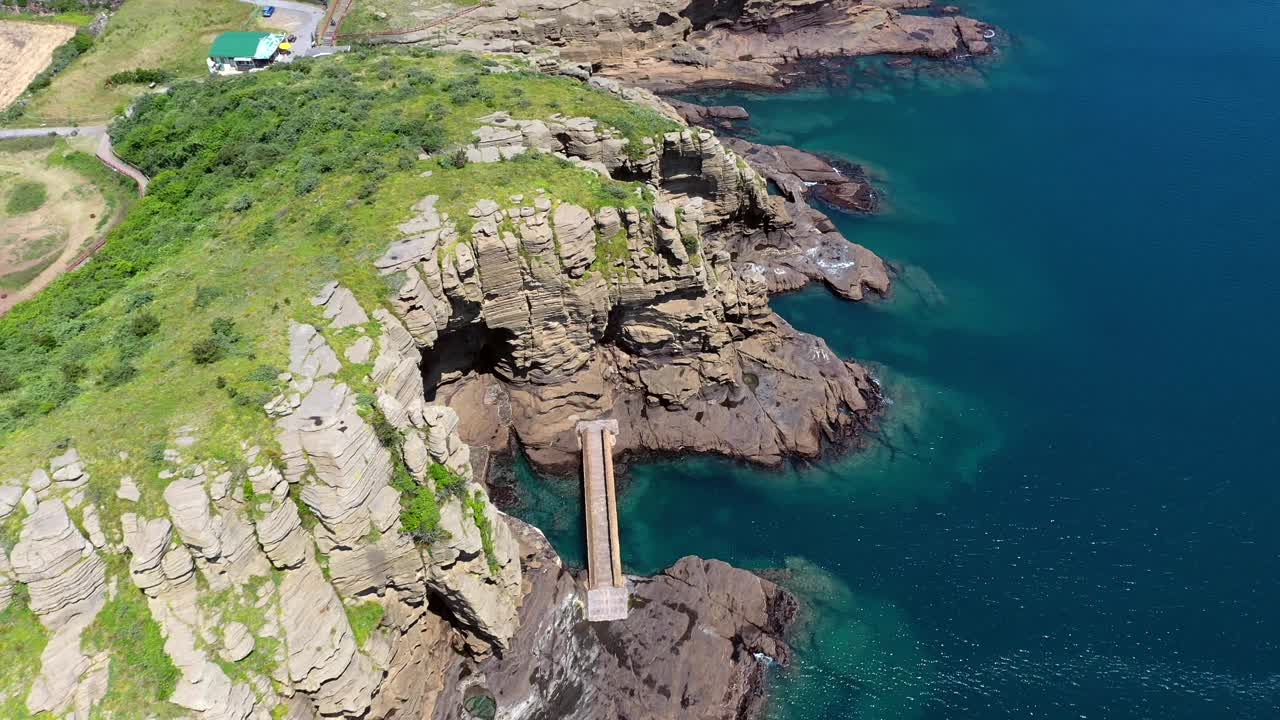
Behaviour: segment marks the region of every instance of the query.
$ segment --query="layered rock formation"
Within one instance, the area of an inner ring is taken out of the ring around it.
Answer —
[[[291,325],[288,365],[263,409],[275,424],[275,443],[243,444],[231,458],[202,457],[196,426],[174,430],[156,476],[90,477],[84,460],[71,448],[19,480],[0,481],[0,520],[20,522],[19,542],[0,562],[0,603],[27,602],[51,636],[25,704],[31,711],[86,718],[106,692],[112,655],[82,650],[80,639],[114,592],[140,593],[179,675],[168,701],[201,720],[456,717],[491,699],[510,717],[748,717],[761,700],[764,668],[789,656],[781,635],[795,608],[790,596],[770,583],[721,563],[688,558],[654,578],[629,578],[634,605],[626,622],[585,624],[582,589],[536,531],[497,512],[474,468],[515,436],[540,465],[577,469],[575,424],[584,418],[618,419],[621,450],[713,451],[771,463],[789,454],[810,455],[858,430],[879,399],[864,368],[836,357],[820,339],[797,332],[768,309],[767,294],[816,281],[851,299],[889,290],[885,266],[872,253],[847,241],[800,197],[771,197],[761,174],[708,131],[690,128],[637,142],[584,117],[521,121],[499,113],[486,118],[465,151],[473,162],[500,162],[544,152],[600,177],[631,182],[628,191],[576,202],[544,192],[477,200],[458,218],[441,211],[434,196],[416,202],[377,267],[399,283],[386,308],[363,308],[352,291],[330,282],[313,295],[315,324]],[[427,532],[404,530],[407,507],[425,495],[439,506]],[[593,77],[596,86],[679,117],[653,95]],[[353,380],[346,363],[371,363],[369,376]]]
[[[373,402],[405,439],[394,449],[381,444],[349,388],[334,378],[341,365],[323,332],[312,326],[294,326],[290,372],[280,377],[283,400],[273,400],[284,455],[278,460],[256,447],[245,447],[236,468],[188,456],[196,430],[184,427],[164,454],[162,516],[123,512],[101,552],[126,556],[127,575],[107,583],[103,557],[78,530],[63,502],[79,488],[57,488],[43,469],[32,474],[42,494],[29,512],[20,503],[9,511],[24,513],[19,541],[8,559],[0,555],[7,601],[14,582],[24,585],[30,608],[52,634],[25,704],[33,712],[48,711],[56,717],[88,718],[105,693],[113,659],[106,650],[87,656],[79,639],[114,592],[141,592],[180,677],[168,701],[200,720],[355,718],[465,717],[479,695],[496,701],[507,717],[745,717],[760,703],[766,666],[789,656],[782,636],[795,602],[777,586],[719,562],[687,558],[655,578],[628,578],[634,605],[627,621],[588,625],[583,617],[585,592],[537,530],[497,512],[471,475],[470,448],[459,439],[459,417],[450,408],[426,402],[412,337],[393,315],[382,309],[372,314],[380,327]],[[400,531],[400,491],[390,484],[399,471],[431,491],[433,465],[451,468],[465,484],[467,504],[441,499],[440,538],[429,545],[416,544]],[[380,618],[361,641],[348,609],[368,602],[380,605]],[[85,473],[73,450],[52,462],[54,477]],[[336,326],[344,315],[326,306],[355,301],[336,291],[316,301]],[[482,512],[489,528],[487,539],[469,512]]]
[[[611,0],[500,0],[452,18],[443,27],[378,39],[404,42],[427,41],[469,49],[534,53],[554,49],[560,62],[576,63],[633,85],[671,92],[698,87],[745,86],[779,88],[789,83],[788,68],[805,59],[882,54],[918,55],[937,57],[990,54],[995,31],[987,24],[949,12],[921,13],[933,4],[927,0],[650,0],[640,3]]]
[[[467,446],[457,437],[457,415],[448,408],[425,404],[416,351],[408,334],[387,311],[380,309],[375,401],[404,436],[403,446],[386,447],[356,405],[355,392],[333,378],[343,365],[322,333],[310,325],[293,326],[289,372],[279,377],[281,395],[265,408],[278,418],[280,457],[244,445],[240,464],[189,457],[196,430],[181,428],[164,454],[162,515],[154,517],[129,510],[104,531],[95,506],[86,502],[87,472],[74,448],[34,472],[24,488],[6,514],[21,513],[22,530],[13,551],[0,562],[0,599],[12,603],[15,582],[25,589],[25,601],[51,634],[25,704],[30,711],[86,719],[106,693],[111,656],[106,650],[88,656],[79,640],[113,592],[141,592],[179,676],[169,701],[200,720],[264,720],[281,707],[291,719],[421,717],[431,711],[446,668],[462,654],[481,658],[506,647],[516,630],[522,578],[516,542],[472,475]],[[436,493],[426,470],[435,463],[455,471],[467,502],[441,499],[440,537],[430,547],[419,545],[400,529],[400,491],[390,485],[399,466],[426,492]],[[375,327],[348,290],[333,285],[315,298],[331,329]],[[376,624],[361,639],[348,610],[373,603],[379,606]],[[108,583],[101,553],[128,555],[127,576]],[[134,478],[122,478],[118,496],[130,504],[140,499]],[[101,544],[81,534],[66,506],[78,507],[86,533],[103,535]],[[473,514],[482,513],[492,528],[484,540]]]
[[[465,235],[435,209],[435,198],[424,198],[377,266],[384,272],[406,274],[392,307],[422,352],[427,393],[460,411],[464,440],[501,452],[513,430],[534,462],[546,467],[576,468],[576,421],[611,416],[621,423],[621,450],[693,450],[728,454],[770,464],[789,454],[815,456],[823,444],[856,431],[877,399],[873,383],[861,367],[837,358],[820,339],[798,333],[767,308],[767,295],[818,279],[849,299],[888,290],[886,267],[872,253],[841,238],[827,218],[802,202],[768,195],[763,178],[707,130],[673,132],[635,151],[620,136],[584,117],[518,122],[498,113],[477,131],[473,154],[494,151],[494,158],[539,151],[556,154],[603,175],[649,183],[642,196],[592,211],[548,195],[479,201],[469,211],[471,226]]]
[[[737,137],[727,137],[724,144],[745,159],[773,185],[784,198],[793,203],[803,203],[815,198],[833,207],[855,213],[871,213],[877,209],[879,197],[861,167],[848,163],[833,162],[813,153],[784,145],[768,145],[756,143]],[[748,121],[749,115],[744,108],[737,106],[708,106],[673,100],[668,101],[688,124],[712,128],[734,129],[734,123]]]
[[[19,539],[10,556],[13,577],[28,588],[30,608],[51,636],[41,655],[41,673],[34,680],[25,704],[32,713],[48,712],[58,716],[69,714],[86,719],[92,707],[106,693],[107,659],[105,652],[88,658],[81,649],[81,634],[93,621],[106,602],[105,563],[75,526],[61,499],[49,499],[41,503],[24,519]],[[55,460],[55,476],[72,462],[63,457]]]

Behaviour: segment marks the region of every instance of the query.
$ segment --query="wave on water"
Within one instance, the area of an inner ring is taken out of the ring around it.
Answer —
[[[972,705],[976,696],[998,704],[1001,697],[1018,697],[1023,705],[1031,688],[1046,706],[1059,708],[1096,704],[1099,697],[1123,699],[1129,711],[1198,701],[1209,704],[1228,703],[1244,717],[1274,718],[1280,695],[1280,674],[1245,676],[1191,663],[1164,661],[1084,650],[1076,654],[1046,654],[1039,650],[1021,649],[986,659],[975,665],[934,654],[937,667],[925,670],[932,677],[925,690],[930,706],[952,707]]]
[[[777,696],[775,720],[821,717],[845,717],[863,720],[914,720],[920,718],[980,717],[993,718],[1081,718],[1104,717],[1097,714],[1099,707],[1124,706],[1126,716],[1165,718],[1167,709],[1230,708],[1241,720],[1272,720],[1280,699],[1280,674],[1246,676],[1189,663],[1169,662],[1088,651],[1075,655],[1046,654],[1030,649],[1012,651],[978,661],[949,657],[938,648],[924,647],[905,658],[898,653],[851,654],[849,665],[801,659]]]

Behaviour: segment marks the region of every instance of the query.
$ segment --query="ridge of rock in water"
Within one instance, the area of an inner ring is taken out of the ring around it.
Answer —
[[[993,48],[986,33],[992,26],[958,14],[951,5],[930,14],[903,12],[934,8],[931,0],[657,0],[640,4],[624,0],[499,0],[450,19],[446,26],[369,38],[385,42],[425,42],[452,48],[537,54],[552,50],[556,57],[545,62],[578,63],[584,76],[592,71],[652,90],[670,92],[709,87],[781,88],[789,84],[788,69],[800,60],[882,54],[917,55],[937,58],[989,54]]]

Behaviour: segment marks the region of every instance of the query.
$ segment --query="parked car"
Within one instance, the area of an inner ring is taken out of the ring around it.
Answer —
[[[272,17],[277,9],[273,6],[264,6],[262,12],[262,17],[267,18]]]

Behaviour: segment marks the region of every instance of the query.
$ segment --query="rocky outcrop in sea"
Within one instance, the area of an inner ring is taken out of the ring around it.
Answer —
[[[386,273],[406,275],[392,305],[423,352],[428,395],[459,411],[464,440],[496,452],[508,451],[513,434],[536,465],[551,469],[576,468],[577,446],[573,429],[578,420],[609,416],[620,421],[619,450],[712,452],[773,464],[788,455],[815,456],[825,444],[856,433],[877,401],[875,385],[861,366],[838,358],[820,339],[797,332],[767,308],[767,295],[818,280],[852,300],[889,290],[889,276],[880,258],[843,238],[825,216],[802,203],[768,195],[764,178],[709,131],[694,128],[669,134],[636,150],[588,118],[568,118],[551,122],[514,120],[500,113],[490,116],[468,151],[478,162],[528,152],[552,152],[603,175],[647,182],[653,194],[592,212],[545,194],[480,201],[470,209],[469,242],[461,242],[456,220],[440,216],[433,197],[424,198],[401,228],[406,238],[393,244],[377,265]],[[650,95],[647,101],[673,112]]]
[[[498,0],[419,31],[372,37],[373,42],[423,42],[449,48],[525,53],[586,77],[593,72],[656,91],[679,92],[695,88],[726,87],[783,88],[795,83],[794,65],[807,60],[886,54],[940,58],[992,53],[993,26],[959,14],[954,6],[937,7],[929,0],[661,0],[637,4],[626,0]]]

